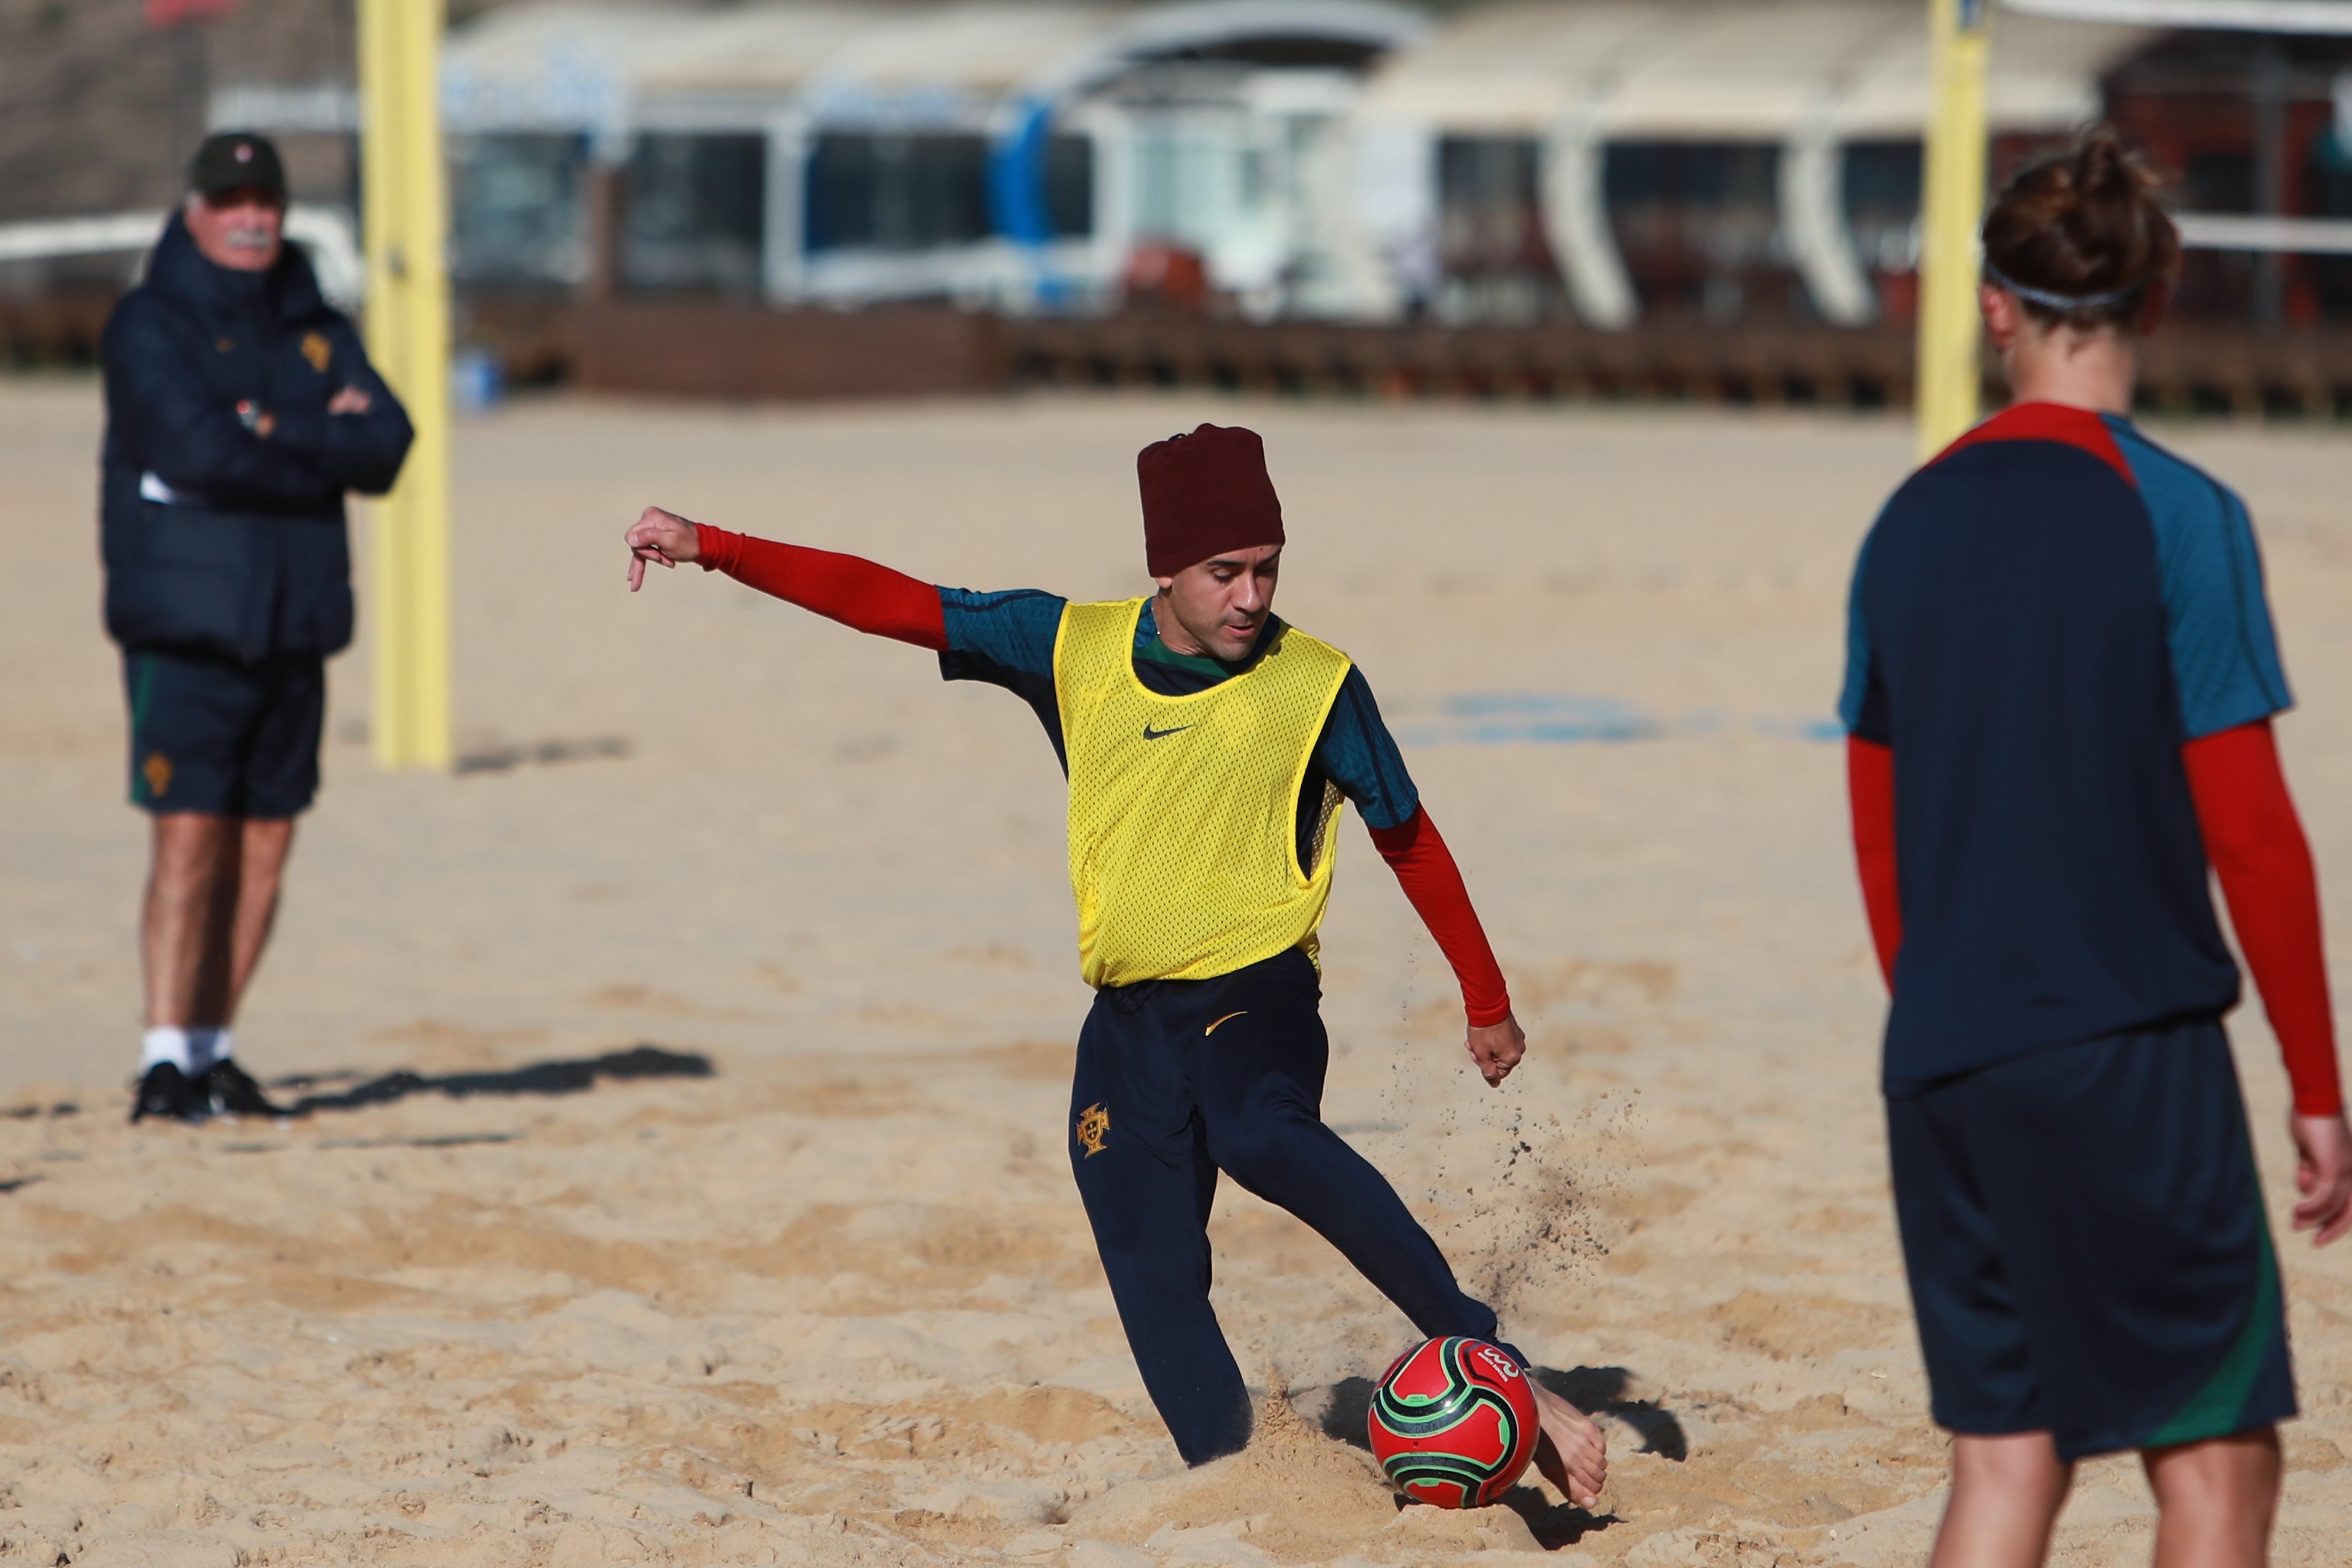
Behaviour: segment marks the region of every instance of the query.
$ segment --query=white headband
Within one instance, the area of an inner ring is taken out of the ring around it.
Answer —
[[[1988,259],[1983,266],[1984,277],[1991,284],[2025,300],[2066,313],[2117,304],[2144,290],[2150,280],[2145,279],[2121,288],[2079,296],[2068,296],[2021,285],[2010,277]]]

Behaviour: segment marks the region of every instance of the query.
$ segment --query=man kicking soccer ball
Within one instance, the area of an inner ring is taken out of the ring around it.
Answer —
[[[1078,604],[1036,591],[983,593],[933,587],[860,559],[739,536],[649,507],[626,534],[633,591],[647,564],[697,563],[847,625],[937,651],[944,679],[989,681],[1021,695],[1042,718],[1068,774],[1068,865],[1078,914],[1082,975],[1097,994],[1078,1041],[1068,1144],[1073,1168],[1123,1325],[1147,1387],[1185,1460],[1194,1465],[1243,1448],[1252,1426],[1245,1386],[1211,1305],[1207,1218],[1220,1170],[1325,1236],[1425,1334],[1496,1338],[1496,1313],[1462,1291],[1441,1252],[1382,1176],[1318,1118],[1328,1046],[1320,1014],[1317,935],[1334,873],[1331,831],[1342,797],[1357,803],[1381,852],[1457,972],[1468,1013],[1467,1051],[1497,1086],[1526,1051],[1501,976],[1451,855],[1427,815],[1363,677],[1345,654],[1271,616],[1285,530],[1257,434],[1206,424],[1143,450],[1138,463],[1153,598]],[[1538,1385],[1541,1469],[1574,1503],[1595,1507],[1607,1473],[1603,1434],[1584,1414]]]

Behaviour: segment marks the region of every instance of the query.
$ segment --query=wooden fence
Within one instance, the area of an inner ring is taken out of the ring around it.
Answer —
[[[1024,387],[1197,386],[1309,396],[1497,400],[1658,400],[1861,407],[1908,404],[1912,392],[1912,340],[1895,329],[1649,326],[1617,333],[1553,323],[1528,327],[1266,323],[1141,309],[1097,318],[1013,318],[921,304],[849,311],[777,311],[745,304],[626,299],[597,305],[557,297],[478,295],[460,300],[459,335],[498,354],[514,379],[614,393],[788,400],[983,393]],[[2352,326],[2332,325],[2273,335],[2200,326],[2161,330],[2142,348],[2142,401],[2158,410],[2294,417],[2352,418]],[[0,302],[0,363],[91,362],[112,296],[92,290]],[[1988,365],[1988,407],[2002,394]]]

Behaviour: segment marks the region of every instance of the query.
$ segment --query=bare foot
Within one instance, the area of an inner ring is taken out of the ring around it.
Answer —
[[[1542,1434],[1536,1458],[1537,1466],[1549,1481],[1572,1502],[1589,1511],[1597,1510],[1607,1476],[1606,1438],[1599,1426],[1569,1402],[1529,1377],[1529,1384],[1538,1408]]]

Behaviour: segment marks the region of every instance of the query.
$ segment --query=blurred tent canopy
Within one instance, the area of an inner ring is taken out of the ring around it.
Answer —
[[[1920,6],[1874,0],[1517,0],[1467,11],[1422,47],[1393,60],[1376,75],[1362,109],[1366,117],[1412,120],[1469,131],[1541,133],[1567,116],[1585,116],[1618,136],[1777,139],[1819,119],[1854,137],[1919,133],[1928,93],[1927,38]],[[2031,132],[2066,129],[2097,114],[2102,75],[2148,40],[2153,30],[2021,16],[2002,18],[1990,113],[1998,127]]]
[[[1747,252],[1751,271],[1792,270],[1821,315],[1843,325],[1871,320],[1878,307],[1846,206],[1845,151],[1850,143],[1916,142],[1928,98],[1927,39],[1919,7],[1869,0],[1601,0],[1571,5],[1523,0],[1475,9],[1377,73],[1358,112],[1361,120],[1488,148],[1526,148],[1520,189],[1486,197],[1520,212],[1488,217],[1489,225],[1540,225],[1549,260],[1555,260],[1580,316],[1606,325],[1627,326],[1645,306],[1624,262],[1624,207],[1638,204],[1621,169],[1612,202],[1612,166],[1640,157],[1701,184],[1748,178],[1755,214],[1713,214],[1714,232],[1657,238],[1655,248]],[[2101,77],[2153,36],[2147,30],[2018,16],[2002,21],[1990,109],[1996,134],[2060,132],[2099,113]]]
[[[2339,0],[2002,0],[2007,8],[2020,12],[2111,23],[2260,32],[2333,35],[2352,34],[2352,8]]]
[[[547,4],[492,12],[453,38],[444,80],[449,124],[489,165],[460,192],[509,190],[506,219],[471,214],[494,256],[460,272],[494,274],[500,256],[553,281],[713,289],[782,301],[948,295],[1043,304],[1109,287],[1139,244],[1172,243],[1202,251],[1213,278],[1275,314],[1391,315],[1459,273],[1482,314],[1543,315],[1551,293],[1589,321],[1620,327],[1667,298],[1711,309],[1775,287],[1822,319],[1857,325],[1878,314],[1871,256],[1895,240],[1856,235],[1848,146],[1916,140],[1928,86],[1925,28],[1905,0],[1530,0],[1466,8],[1445,17],[1370,0],[1202,0],[1164,5],[814,3],[684,12],[648,5]],[[2047,134],[2097,113],[2101,74],[2147,37],[2145,30],[2020,16],[2005,28],[1991,110],[1997,131]],[[1904,154],[1881,152],[1877,166],[1902,185]]]
[[[1304,295],[1344,310],[1363,292],[1343,234],[1318,246],[1339,207],[1335,132],[1366,67],[1431,32],[1423,10],[1370,0],[1194,0],[1177,4],[758,5],[685,14],[647,5],[548,5],[493,13],[453,38],[444,80],[450,129],[506,170],[487,172],[517,193],[554,187],[579,164],[590,193],[564,230],[572,243],[540,268],[553,281],[589,282],[615,273],[637,283],[709,287],[781,301],[947,294],[1013,300],[1057,298],[1069,278],[1099,288],[1140,237],[1198,243],[1228,286]],[[1198,187],[1158,207],[1218,207],[1213,213],[1153,211],[1156,174]],[[1272,106],[1256,89],[1310,78],[1323,89]],[[543,167],[538,182],[515,175],[515,162]]]

